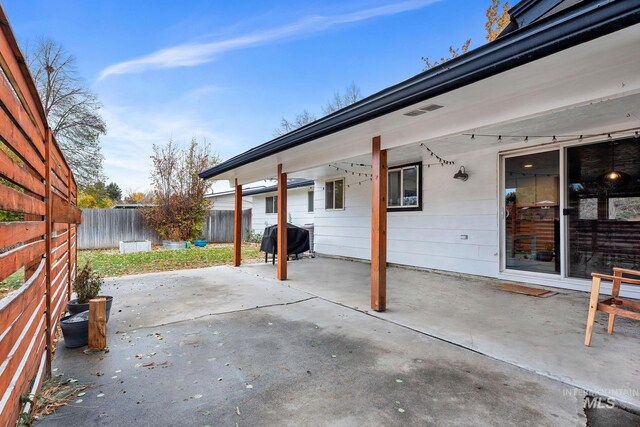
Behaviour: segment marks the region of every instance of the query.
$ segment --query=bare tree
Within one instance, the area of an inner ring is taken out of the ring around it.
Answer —
[[[294,119],[290,121],[283,117],[279,128],[274,130],[273,134],[277,137],[283,135],[303,126],[316,120],[316,117],[310,113],[306,109],[301,113],[296,115]]]
[[[27,62],[41,98],[49,125],[69,164],[79,185],[83,187],[103,178],[102,164],[104,159],[100,151],[100,135],[106,134],[106,125],[99,112],[101,105],[94,93],[85,86],[77,71],[74,57],[66,52],[61,45],[49,39],[41,39],[28,45],[26,51]]]
[[[468,52],[471,43],[471,39],[467,39],[459,48],[455,48],[452,46],[449,47],[449,57],[442,57],[438,60],[431,62],[429,59],[429,57],[423,56],[422,59],[425,64],[424,71],[446,62],[451,59],[458,57],[460,54],[464,54]]]
[[[327,101],[326,105],[322,109],[322,116],[328,115],[338,110],[346,107],[356,102],[362,98],[360,90],[358,86],[353,83],[347,87],[344,93],[335,92],[332,100]],[[274,136],[281,136],[316,120],[315,116],[305,109],[302,113],[296,115],[294,120],[289,120],[283,117],[281,121],[280,127],[273,132]]]
[[[323,115],[328,115],[336,111],[352,104],[356,102],[362,98],[361,93],[359,87],[355,83],[351,83],[345,90],[344,94],[340,94],[339,92],[335,92],[334,95],[333,100],[328,101],[325,107],[322,108]]]

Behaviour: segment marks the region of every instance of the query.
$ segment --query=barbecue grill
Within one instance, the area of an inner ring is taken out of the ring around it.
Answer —
[[[297,260],[298,255],[310,250],[309,235],[309,231],[289,223],[287,223],[287,256],[291,255],[295,255]],[[272,253],[272,263],[275,263],[275,255],[277,251],[277,225],[273,225],[265,228],[264,234],[261,242],[260,251],[265,252],[265,262],[267,262],[269,253]]]

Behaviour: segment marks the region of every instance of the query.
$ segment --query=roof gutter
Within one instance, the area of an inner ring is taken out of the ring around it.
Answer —
[[[199,174],[202,179],[209,179],[261,159],[382,116],[495,75],[500,73],[633,25],[640,22],[640,2],[631,1],[601,0],[589,3],[582,7],[572,8],[536,22],[528,26],[505,35],[492,42],[379,92],[345,108],[298,129],[247,151]]]

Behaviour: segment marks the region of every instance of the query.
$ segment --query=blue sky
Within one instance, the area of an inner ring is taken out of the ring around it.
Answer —
[[[473,49],[484,43],[484,14],[490,0],[402,0],[324,1],[290,0],[268,1],[157,0],[153,1],[77,0],[4,0],[3,5],[20,43],[39,37],[49,37],[60,43],[77,58],[78,71],[102,102],[109,135],[102,138],[107,180],[117,182],[121,188],[142,191],[149,189],[151,144],[163,144],[171,138],[184,144],[194,137],[207,140],[225,160],[271,138],[282,117],[290,118],[305,108],[319,117],[321,108],[335,91],[341,91],[354,82],[365,96],[419,73],[423,67],[421,56],[436,58],[446,54],[450,44],[458,46],[471,37]]]

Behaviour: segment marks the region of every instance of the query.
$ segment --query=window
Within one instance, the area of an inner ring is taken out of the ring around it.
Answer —
[[[277,200],[277,196],[269,196],[271,197],[266,197],[266,203],[265,212],[268,214],[273,213],[277,213],[277,204],[278,206]]]
[[[388,210],[421,210],[421,190],[420,186],[421,178],[421,164],[412,164],[388,169]]]
[[[344,209],[344,179],[340,178],[335,180],[327,181],[325,183],[325,209]]]
[[[313,190],[308,192],[308,212],[313,212],[314,210],[314,192]]]

